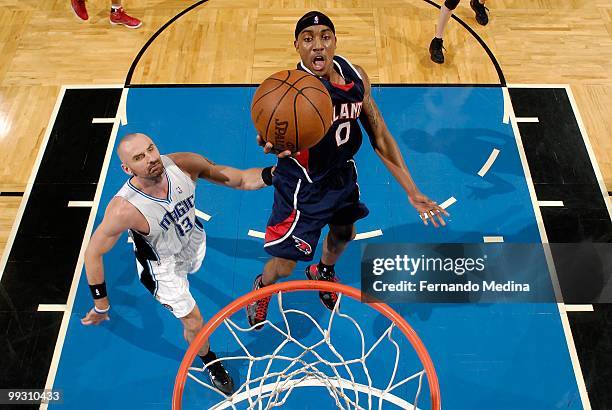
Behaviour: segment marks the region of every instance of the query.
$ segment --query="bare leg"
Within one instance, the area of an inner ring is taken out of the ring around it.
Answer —
[[[313,279],[334,282],[338,282],[339,279],[335,276],[334,266],[346,248],[349,242],[355,238],[355,229],[353,224],[349,225],[330,225],[328,233],[324,241],[321,262],[317,265],[309,265],[306,271],[306,275],[309,279]],[[338,297],[337,292],[321,291],[318,292],[321,302],[330,310],[334,310]]]
[[[226,395],[232,394],[234,390],[234,386],[232,378],[223,366],[221,361],[213,362],[218,358],[210,349],[209,342],[207,339],[202,345],[198,353],[203,362],[207,365],[207,370],[212,385]],[[180,319],[184,327],[184,338],[191,344],[203,326],[203,320],[197,304],[192,311],[186,316]]]
[[[292,272],[296,265],[296,261],[286,259],[277,257],[272,257],[264,266],[262,281],[264,285],[269,285],[274,283],[280,279],[290,276]]]
[[[441,7],[436,29],[435,37],[442,39],[444,34],[445,28],[449,20],[452,15],[453,11],[449,9],[443,4]]]
[[[335,265],[338,259],[344,251],[349,242],[353,240],[355,236],[355,230],[354,225],[329,225],[330,229],[324,241],[321,262],[326,265],[330,266]]]
[[[186,341],[190,344],[202,328],[204,323],[201,314],[197,305],[196,305],[190,313],[184,317],[180,318],[184,328],[184,337]],[[209,352],[209,342],[207,339],[200,349],[197,355],[204,356]]]
[[[254,289],[259,289],[263,286],[271,285],[281,278],[288,277],[292,272],[296,265],[296,261],[286,259],[277,257],[273,257],[268,260],[263,269],[263,273],[255,278]],[[247,317],[251,326],[257,326],[254,328],[258,330],[263,327],[263,323],[267,316],[268,306],[271,296],[267,296],[249,304],[246,308]]]

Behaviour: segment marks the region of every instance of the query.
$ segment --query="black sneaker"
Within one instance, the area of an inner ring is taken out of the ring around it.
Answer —
[[[487,12],[489,9],[482,4],[477,0],[471,0],[470,3],[471,8],[474,10],[476,20],[479,24],[484,26],[488,24],[488,17]]]
[[[432,61],[438,64],[444,64],[444,55],[442,50],[444,49],[443,44],[443,40],[439,38],[434,37],[431,42],[429,48],[430,56]]]
[[[231,396],[234,391],[234,385],[233,381],[231,377],[220,361],[206,367],[212,386],[216,388],[220,391],[227,396]]]
[[[257,325],[254,330],[259,330],[263,327],[263,323],[267,317],[268,306],[271,298],[271,296],[268,296],[251,303],[246,308],[246,312],[249,323],[251,327]],[[262,273],[255,278],[253,285],[253,290],[257,290],[263,287],[262,280]]]
[[[339,280],[334,273],[327,277],[320,275],[318,271],[318,264],[312,264],[307,267],[305,272],[306,276],[309,280],[318,280],[334,282],[339,282]],[[330,310],[333,310],[336,304],[338,297],[336,292],[330,292],[320,291],[319,296],[321,301],[326,308]]]

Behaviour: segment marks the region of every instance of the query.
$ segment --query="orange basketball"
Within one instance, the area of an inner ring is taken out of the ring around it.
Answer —
[[[310,148],[319,142],[327,132],[332,124],[333,112],[331,97],[322,82],[312,75],[298,70],[285,70],[276,73],[267,78],[257,89],[254,95],[251,107],[251,117],[256,129],[261,137],[267,142],[272,143],[277,151],[289,150],[295,152]]]

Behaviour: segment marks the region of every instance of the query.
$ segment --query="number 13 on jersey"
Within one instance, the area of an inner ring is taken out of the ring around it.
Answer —
[[[180,225],[178,224],[175,225],[180,235],[180,236],[184,236],[193,229],[193,224],[189,218],[190,217],[187,217],[182,220],[181,221]]]

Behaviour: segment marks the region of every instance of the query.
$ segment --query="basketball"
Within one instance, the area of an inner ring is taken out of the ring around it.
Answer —
[[[251,111],[252,120],[258,133],[265,141],[273,144],[275,150],[280,151],[287,150],[295,152],[309,148],[317,144],[328,131],[332,123],[333,109],[330,95],[322,82],[312,75],[298,70],[285,70],[276,73],[267,78],[257,89],[252,100]]]

